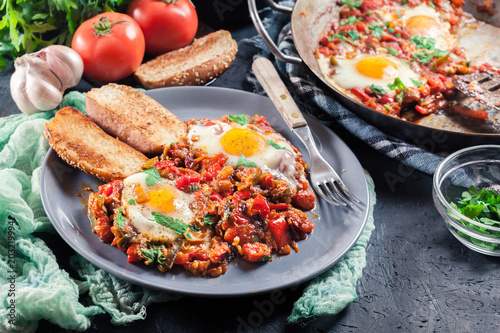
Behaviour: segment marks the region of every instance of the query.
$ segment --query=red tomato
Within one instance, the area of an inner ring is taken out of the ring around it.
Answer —
[[[72,47],[82,58],[84,65],[84,72],[92,78],[102,81],[108,82],[121,80],[132,74],[142,62],[145,50],[145,43],[144,36],[138,24],[129,16],[124,14],[112,12],[108,12],[97,15],[81,24],[75,33],[72,42]]]
[[[146,53],[157,56],[188,45],[193,39],[197,31],[198,25],[198,18],[195,8],[189,0],[133,0],[128,7],[127,14],[134,18],[141,28],[144,34],[146,42]]]

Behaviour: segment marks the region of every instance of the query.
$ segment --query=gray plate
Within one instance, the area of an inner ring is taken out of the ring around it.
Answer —
[[[190,295],[218,297],[238,296],[261,293],[297,284],[310,279],[329,268],[345,255],[355,243],[364,228],[368,214],[369,193],[363,169],[350,149],[329,129],[314,119],[307,117],[321,153],[341,174],[342,179],[361,202],[355,209],[337,208],[318,199],[315,210],[307,214],[316,225],[313,233],[306,240],[298,242],[300,252],[280,257],[274,257],[272,262],[260,264],[249,264],[237,258],[230,263],[226,274],[216,278],[204,278],[193,276],[180,266],[163,274],[154,267],[148,267],[141,263],[131,264],[126,261],[126,254],[107,244],[102,244],[97,236],[92,233],[86,213],[85,199],[89,194],[82,189],[89,186],[95,189],[101,182],[69,166],[58,157],[54,150],[50,150],[43,164],[41,176],[41,191],[42,201],[47,214],[59,234],[73,249],[95,265],[119,277],[137,284],[166,291]],[[183,120],[196,117],[218,118],[226,114],[257,114],[265,116],[273,127],[302,151],[307,163],[309,159],[306,149],[299,140],[288,128],[268,98],[242,91],[223,88],[205,87],[177,87],[152,90],[146,92]]]

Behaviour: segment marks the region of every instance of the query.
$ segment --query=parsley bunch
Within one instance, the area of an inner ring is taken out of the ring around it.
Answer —
[[[432,38],[428,37],[412,36],[410,41],[416,44],[417,49],[423,49],[423,51],[414,54],[413,57],[416,61],[417,60],[423,64],[427,64],[435,57],[439,58],[444,56],[448,54],[448,51],[438,49],[435,47],[436,41]]]
[[[471,185],[468,190],[462,193],[462,197],[458,200],[458,204],[450,201],[450,205],[457,211],[463,215],[477,222],[486,226],[500,227],[500,194],[486,188],[478,189]],[[450,216],[459,221],[467,228],[483,234],[495,237],[500,237],[500,232],[499,232],[475,225],[464,220],[452,212],[449,212]],[[491,250],[495,249],[499,244],[484,241],[476,239],[459,231],[456,231],[460,236],[483,248]]]
[[[52,44],[70,45],[74,33],[80,24],[84,21],[102,12],[113,11],[125,11],[130,0],[95,0],[91,1],[77,0],[3,0],[0,6],[0,14],[3,18],[0,22],[0,70],[7,66],[7,59],[12,60],[26,53],[30,53]]]

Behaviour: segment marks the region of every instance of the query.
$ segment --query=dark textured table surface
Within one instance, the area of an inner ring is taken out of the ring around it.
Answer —
[[[434,207],[431,194],[432,177],[409,168],[376,152],[368,146],[340,128],[333,129],[354,152],[362,165],[374,178],[377,200],[374,213],[375,227],[367,249],[367,265],[357,287],[359,298],[337,315],[309,320],[305,326],[287,324],[286,319],[291,311],[293,303],[301,295],[304,285],[287,289],[277,298],[267,294],[254,297],[223,299],[213,299],[185,297],[177,301],[150,305],[147,309],[147,318],[124,327],[110,325],[108,315],[96,316],[88,332],[251,332],[391,332],[395,331],[412,332],[497,332],[500,321],[500,259],[475,253],[461,245],[447,230],[443,221]],[[252,90],[244,77],[250,69],[252,57],[256,50],[250,45],[240,42],[237,58],[229,70],[212,85],[245,90]],[[9,82],[13,69],[10,67],[0,73],[0,115],[4,116],[19,112],[10,96]],[[73,251],[56,235],[46,235],[44,239],[54,251],[63,266]],[[231,29],[234,37],[239,41],[256,33],[253,27],[249,24]],[[63,330],[45,321],[40,321],[39,332],[62,332]],[[82,81],[77,89],[85,91],[90,88],[90,84]]]

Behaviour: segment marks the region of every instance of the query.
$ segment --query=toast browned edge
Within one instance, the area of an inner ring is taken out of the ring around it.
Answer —
[[[79,169],[90,175],[106,182],[125,178],[133,174],[140,172],[144,163],[149,160],[146,156],[131,147],[107,134],[78,110],[72,107],[65,107],[58,111],[53,119],[46,123],[44,134],[50,145],[56,152],[58,156],[70,165]]]
[[[172,142],[176,142],[180,136],[185,135],[187,130],[185,123],[152,98],[140,91],[129,86],[112,83],[98,88],[93,88],[86,95],[86,111],[89,118],[106,132],[139,151],[148,156],[156,156],[161,154]]]
[[[146,89],[150,89],[173,86],[198,85],[204,84],[209,81],[218,76],[227,70],[235,58],[238,48],[236,41],[232,38],[230,33],[225,30],[220,30],[195,40],[191,45],[159,56],[143,64],[135,71],[134,75],[137,81]],[[217,38],[226,38],[230,39],[231,47],[221,53],[208,61],[199,64],[187,70],[178,72],[174,75],[169,77],[164,77],[161,79],[150,79],[152,74],[168,64],[173,67],[177,59],[193,57],[197,52],[201,52],[205,49],[213,46]]]

